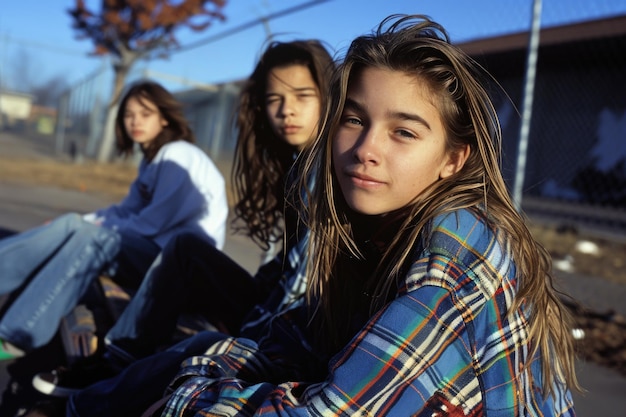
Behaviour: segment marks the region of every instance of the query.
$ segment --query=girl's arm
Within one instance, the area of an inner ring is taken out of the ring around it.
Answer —
[[[83,219],[89,222],[96,224],[101,225],[108,219],[109,223],[109,227],[115,227],[114,219],[123,219],[128,217],[132,213],[139,212],[143,206],[143,202],[139,190],[140,181],[138,177],[131,183],[128,193],[121,202],[83,215]],[[138,171],[140,176],[144,168],[142,163]]]
[[[186,143],[181,146],[175,142],[165,146],[153,162],[146,166],[145,171],[132,187],[128,197],[119,206],[105,214],[103,225],[122,231],[152,237],[170,229],[194,220],[209,208],[211,198],[216,198],[224,188],[223,178],[202,151]],[[195,176],[204,178],[206,183],[200,184],[193,180]]]
[[[228,350],[207,359],[204,370],[182,383],[169,402],[167,416],[181,416],[188,411],[219,411],[229,415],[354,415],[367,410],[368,415],[410,415],[420,410],[428,399],[439,391],[445,391],[447,397],[462,398],[464,403],[471,400],[479,402],[480,392],[472,367],[458,365],[472,363],[465,337],[464,322],[451,306],[449,291],[434,287],[425,287],[397,299],[370,321],[350,345],[333,359],[327,382],[315,384],[290,382],[277,385],[245,382],[239,375],[250,373],[248,369],[261,369],[261,356],[248,345],[245,354],[239,342],[234,342]],[[432,304],[421,302],[422,299],[432,300]],[[236,369],[223,364],[237,364]],[[248,375],[247,381],[255,380]]]

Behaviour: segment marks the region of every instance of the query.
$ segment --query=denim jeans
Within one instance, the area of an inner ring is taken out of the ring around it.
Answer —
[[[179,316],[183,313],[200,314],[211,323],[231,334],[238,334],[244,318],[251,309],[266,298],[270,288],[261,280],[254,277],[225,254],[214,246],[206,237],[186,232],[178,235],[171,239],[149,269],[141,285],[120,317],[106,335],[105,340],[108,355],[112,355],[112,359],[127,363],[155,352],[157,347],[171,343]]]
[[[72,213],[62,216],[46,224],[9,237],[0,241],[0,294],[11,293],[8,307],[0,320],[0,338],[10,342],[27,352],[46,344],[52,339],[63,317],[71,311],[102,271],[109,270],[127,279],[140,272],[139,281],[159,251],[159,247],[149,240],[142,237],[130,237],[85,221],[81,215]],[[133,252],[120,257],[120,250]]]
[[[69,398],[65,415],[73,417],[87,416],[91,417],[128,416],[139,416],[153,403],[162,397],[168,385],[178,372],[182,361],[189,357],[203,354],[213,344],[228,337],[222,333],[205,331],[182,341],[166,350],[134,362],[127,367],[119,374],[112,378],[98,382],[80,391]]]

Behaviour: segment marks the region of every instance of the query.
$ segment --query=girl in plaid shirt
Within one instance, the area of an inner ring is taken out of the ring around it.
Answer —
[[[304,195],[301,211],[310,229],[306,296],[301,305],[273,318],[268,334],[256,341],[232,338],[214,344],[205,355],[188,359],[173,382],[163,416],[253,415],[528,416],[574,416],[570,387],[578,387],[574,371],[574,355],[566,311],[553,288],[548,254],[533,240],[522,216],[514,207],[499,168],[500,131],[497,116],[482,81],[482,69],[450,43],[444,28],[422,16],[392,16],[383,22],[376,33],[354,40],[334,77],[323,131],[311,148],[305,151],[297,196]]]

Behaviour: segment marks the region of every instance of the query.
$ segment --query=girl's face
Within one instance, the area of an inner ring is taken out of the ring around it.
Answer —
[[[156,105],[152,102],[144,98],[131,97],[127,100],[124,112],[124,126],[128,135],[131,137],[134,142],[139,144],[144,148],[153,141],[168,123],[162,116]]]
[[[451,155],[446,149],[444,127],[434,97],[418,79],[403,72],[384,69],[366,68],[350,82],[339,128],[332,144],[334,170],[344,198],[352,209],[363,214],[376,215],[387,213],[405,206],[430,185],[439,179],[447,177],[460,169],[467,155]]]
[[[301,150],[308,141],[315,137],[318,131],[318,123],[320,115],[320,103],[319,90],[308,68],[303,65],[290,65],[283,67],[275,67],[268,73],[267,88],[265,99],[267,116],[273,131],[276,135],[287,143]]]

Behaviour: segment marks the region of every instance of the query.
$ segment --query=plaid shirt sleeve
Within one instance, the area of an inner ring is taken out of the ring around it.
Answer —
[[[414,416],[575,416],[571,396],[566,387],[555,386],[556,396],[543,399],[539,361],[529,357],[526,316],[522,310],[506,315],[516,293],[515,268],[506,245],[499,242],[495,231],[487,227],[480,217],[472,212],[464,210],[436,218],[427,246],[417,257],[406,277],[396,299],[376,314],[345,348],[330,362],[328,379],[324,383],[308,384],[293,382],[270,384],[264,376],[272,368],[255,349],[254,343],[234,340],[222,343],[220,349],[204,359],[210,365],[183,382],[170,399],[163,416],[204,415],[244,416],[261,415],[298,415],[335,416],[339,415]]]

